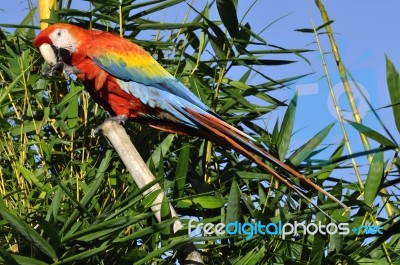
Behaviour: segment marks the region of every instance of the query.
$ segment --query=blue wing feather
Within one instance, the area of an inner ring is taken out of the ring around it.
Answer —
[[[152,86],[148,86],[135,82],[129,82],[120,80],[118,83],[124,91],[133,95],[137,98],[144,104],[152,108],[156,108],[161,109],[169,113],[178,120],[179,120],[182,125],[187,126],[194,129],[199,129],[198,124],[192,119],[185,109],[189,108],[199,113],[204,114],[210,114],[209,112],[204,110],[180,97],[161,89]],[[154,119],[160,119],[160,117],[151,117]]]
[[[133,91],[128,91],[132,86],[127,86],[128,88],[126,92],[130,93],[136,97],[141,94],[143,96],[147,96],[146,90],[158,89],[174,96],[174,100],[179,99],[184,100],[209,113],[212,113],[211,109],[206,105],[180,82],[170,74],[150,56],[151,64],[141,67],[134,67],[130,66],[123,60],[118,59],[106,54],[97,57],[93,57],[93,61],[104,70],[113,76],[124,81],[129,82],[137,83],[140,88]],[[157,71],[162,71],[162,76],[151,74],[155,67]]]

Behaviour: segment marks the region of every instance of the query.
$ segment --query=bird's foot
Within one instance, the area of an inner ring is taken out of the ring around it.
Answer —
[[[57,72],[62,72],[66,80],[68,80],[70,79],[70,75],[72,74],[76,75],[80,73],[79,69],[73,66],[67,64],[62,61],[57,61],[57,63],[52,65],[50,65],[47,67],[42,71],[42,75],[47,76],[52,76]]]
[[[72,75],[76,75],[80,73],[80,70],[79,69],[75,67],[64,63],[63,68],[63,74],[64,76],[68,81],[70,78],[71,73]]]
[[[128,120],[128,116],[124,115],[117,115],[119,116],[114,116],[106,119],[102,124],[95,129],[94,130],[92,134],[95,138],[102,129],[103,124],[107,122],[114,122],[120,124],[126,124],[124,123]]]
[[[107,118],[105,122],[115,122],[119,124],[126,124],[124,123],[128,120],[128,116],[124,115],[119,115],[115,116],[112,117],[108,118]]]
[[[55,64],[50,64],[43,69],[41,73],[43,76],[47,76],[49,77],[53,76],[56,72],[60,72],[62,70],[63,66],[64,63],[61,61],[59,61]]]

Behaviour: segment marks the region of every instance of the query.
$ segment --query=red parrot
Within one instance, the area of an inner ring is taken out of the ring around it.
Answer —
[[[119,36],[106,32],[85,29],[69,24],[55,24],[42,31],[34,40],[34,46],[40,49],[43,57],[53,68],[64,67],[64,70],[75,73],[96,102],[121,120],[131,119],[140,122],[144,122],[155,128],[172,133],[203,137],[223,146],[228,146],[236,150],[251,160],[264,170],[298,193],[302,197],[310,202],[300,187],[296,186],[288,176],[282,175],[261,160],[264,159],[294,176],[328,197],[343,207],[347,208],[342,202],[287,165],[256,145],[250,136],[230,125],[201,101],[173,76],[167,71],[150,55],[141,47]]]

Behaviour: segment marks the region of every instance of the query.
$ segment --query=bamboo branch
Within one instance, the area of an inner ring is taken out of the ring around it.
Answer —
[[[100,128],[104,136],[108,139],[115,149],[128,170],[137,186],[141,188],[147,184],[155,180],[155,178],[132,143],[124,128],[117,122],[110,120],[103,123],[99,128]],[[184,257],[180,260],[181,264],[204,264],[200,254],[191,242],[184,245],[177,251]],[[161,222],[161,206],[165,197],[164,191],[161,191],[154,201],[151,207],[158,222]],[[173,224],[173,234],[177,233],[184,225],[177,219]],[[157,190],[162,190],[161,186],[157,183],[145,191],[144,195]],[[171,204],[169,204],[171,215],[171,217],[177,217],[177,214]]]
[[[40,20],[41,21],[40,24],[41,30],[43,30],[48,27],[48,23],[47,22],[43,22],[43,20],[48,19],[49,19],[51,14],[51,10],[56,10],[57,8],[57,1],[55,0],[39,0],[38,3],[39,14]]]

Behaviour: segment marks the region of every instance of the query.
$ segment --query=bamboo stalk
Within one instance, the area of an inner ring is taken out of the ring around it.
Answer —
[[[362,124],[362,120],[357,108],[349,82],[348,83],[347,73],[340,56],[339,49],[336,43],[331,25],[328,23],[330,19],[326,10],[321,0],[315,0],[316,5],[320,11],[323,21],[326,25],[325,28],[331,44],[332,50],[344,88],[356,122]],[[395,211],[395,207],[388,201],[386,197],[382,196],[382,200],[385,206],[385,209],[389,217],[394,217]],[[368,138],[360,132],[360,137],[364,147],[364,150],[368,151],[370,150],[370,146]],[[372,160],[372,155],[369,153],[368,158],[370,165]],[[380,191],[384,194],[388,194],[388,192],[385,188]]]
[[[325,25],[326,32],[330,41],[332,52],[334,56],[343,86],[355,120],[358,123],[362,124],[362,120],[357,108],[353,94],[350,85],[348,81],[347,73],[340,56],[339,50],[333,35],[333,31],[329,23],[330,19],[326,10],[321,0],[315,0],[315,2],[319,10],[320,10],[321,16]],[[380,196],[385,206],[386,211],[389,217],[393,217],[394,211],[394,206],[390,203],[388,203],[386,197]],[[368,151],[371,149],[369,142],[368,137],[360,132],[360,137],[364,147],[364,150]],[[385,256],[389,263],[392,263],[385,242],[382,242],[382,248]],[[367,157],[371,167],[372,165],[372,155],[369,153]],[[371,216],[371,219],[376,226],[379,223],[375,217]],[[366,213],[363,220],[362,225],[367,220],[368,213]],[[387,190],[383,188],[381,191],[384,194],[388,194]],[[363,185],[360,187],[364,187]]]
[[[124,128],[119,123],[109,120],[101,124],[100,128],[104,136],[108,139],[115,149],[128,170],[137,186],[140,188],[155,180],[155,178],[132,143]],[[181,247],[178,251],[184,254],[181,264],[204,264],[200,254],[191,242]],[[161,191],[155,199],[151,208],[158,222],[161,222],[161,206],[165,197],[164,191]],[[183,226],[180,220],[176,220],[173,224],[172,230],[175,235]],[[162,190],[161,186],[157,183],[144,192],[144,195],[157,190]],[[169,204],[171,215],[171,217],[177,217],[177,214],[171,204]]]
[[[319,9],[324,23],[327,23],[325,27],[331,46],[334,57],[337,65],[341,80],[343,84],[345,92],[349,102],[354,118],[357,123],[362,123],[362,120],[357,108],[353,94],[348,80],[346,71],[341,59],[338,46],[337,45],[335,39],[333,35],[333,31],[331,25],[329,24],[330,19],[327,13],[323,4],[321,0],[315,0],[316,4]],[[360,133],[360,136],[365,150],[370,150],[369,140],[364,134]],[[368,159],[371,161],[372,157],[369,155]]]
[[[344,123],[344,121],[341,115],[341,111],[338,103],[336,97],[332,84],[330,77],[329,70],[328,70],[321,44],[313,22],[311,21],[314,30],[314,34],[320,55],[325,74],[329,89],[332,100],[335,107],[336,114],[341,128],[344,139],[345,144],[347,149],[350,155],[354,154],[353,153],[350,143],[349,139]],[[352,157],[351,160],[352,165],[357,178],[360,189],[362,191],[364,190],[364,186],[356,161],[354,157]]]
[[[57,8],[57,0],[38,0],[38,7],[39,11],[40,23],[41,30],[43,30],[48,27],[48,23],[47,22],[43,22],[43,20],[48,19],[49,19],[51,14],[51,10],[56,10]]]

